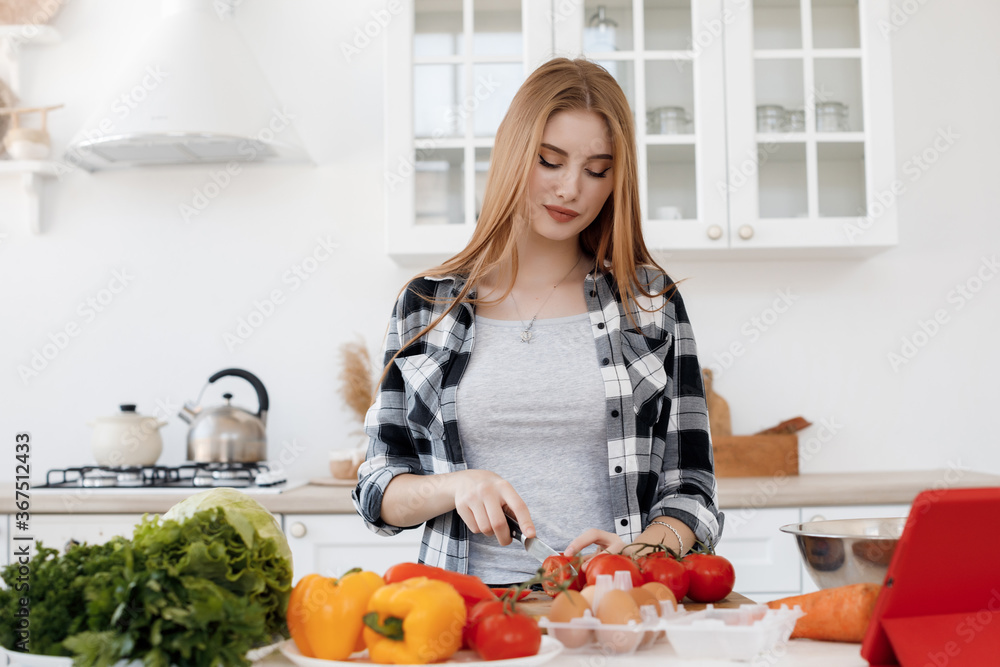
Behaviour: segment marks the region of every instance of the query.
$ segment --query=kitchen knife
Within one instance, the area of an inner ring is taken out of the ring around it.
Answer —
[[[536,537],[534,538],[525,538],[517,521],[508,514],[505,513],[508,525],[512,538],[522,543],[527,553],[536,559],[540,562],[544,562],[547,557],[561,554]],[[574,568],[574,575],[577,573]]]

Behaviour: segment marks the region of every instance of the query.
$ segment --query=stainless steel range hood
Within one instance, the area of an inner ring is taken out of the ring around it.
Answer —
[[[220,0],[163,0],[163,16],[138,52],[123,59],[128,64],[118,77],[107,100],[102,103],[71,142],[65,159],[90,171],[159,165],[246,162],[311,162],[294,128],[294,112],[280,105],[230,17],[215,10]]]

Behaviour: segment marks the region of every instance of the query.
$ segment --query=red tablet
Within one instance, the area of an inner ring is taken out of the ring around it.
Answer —
[[[981,667],[1000,664],[1000,488],[970,488],[924,491],[914,500],[902,535],[893,556],[861,649],[861,655],[873,665],[899,665],[903,667]]]

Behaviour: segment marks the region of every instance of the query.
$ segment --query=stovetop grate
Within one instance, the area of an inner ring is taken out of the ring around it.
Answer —
[[[277,486],[286,482],[284,477],[272,473],[265,462],[253,463],[190,463],[177,466],[85,466],[51,470],[46,473],[46,483],[35,488],[118,488],[125,489],[148,488],[210,488],[220,486],[254,488]]]

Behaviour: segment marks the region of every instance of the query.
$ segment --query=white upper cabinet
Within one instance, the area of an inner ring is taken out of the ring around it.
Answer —
[[[895,198],[892,89],[888,38],[878,27],[888,25],[889,3],[883,0],[724,0],[726,47],[726,97],[728,160],[729,231],[731,248],[808,248],[873,250],[897,243]]]
[[[892,191],[893,167],[891,83],[888,43],[876,25],[888,12],[888,0],[683,0],[410,0],[388,27],[386,71],[386,144],[387,250],[399,262],[427,263],[452,255],[465,245],[477,221],[496,129],[518,87],[532,70],[553,56],[585,56],[603,65],[619,82],[634,110],[645,237],[650,249],[716,257],[746,253],[796,257],[815,252],[852,254],[896,243],[895,206],[877,193]]]

